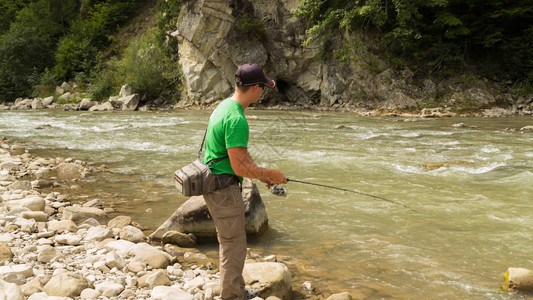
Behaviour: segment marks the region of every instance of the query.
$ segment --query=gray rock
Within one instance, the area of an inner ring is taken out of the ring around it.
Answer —
[[[104,211],[100,209],[92,207],[66,207],[63,213],[62,220],[71,220],[77,224],[79,224],[90,218],[94,218],[99,222],[104,222],[106,215]]]
[[[121,240],[117,240],[109,242],[105,245],[105,249],[109,251],[115,251],[124,258],[130,252],[135,245],[135,244],[129,241]]]
[[[0,240],[0,261],[12,261],[13,254],[9,245],[7,242],[1,242]]]
[[[20,162],[9,161],[5,161],[5,162],[0,163],[0,169],[6,170],[9,171],[13,169],[18,167],[20,164]]]
[[[98,104],[95,100],[94,102],[91,98],[84,98],[80,103],[80,110],[84,110],[84,111],[88,110],[92,107]]]
[[[155,232],[150,235],[150,238],[158,241],[162,240],[164,234],[169,231],[176,231],[188,234],[192,233],[196,236],[198,240],[212,240],[216,239],[216,230],[202,195],[192,197],[176,210],[173,215],[162,224]],[[265,207],[258,190],[255,184],[250,179],[245,179],[243,183],[243,198],[245,205],[246,229],[247,234],[251,236],[261,235],[268,226],[268,219]]]
[[[67,180],[83,178],[85,175],[85,168],[82,166],[77,164],[71,163],[62,163],[57,166],[58,176],[58,178],[63,180]]]
[[[109,281],[105,281],[95,286],[96,290],[101,293],[101,295],[108,298],[117,296],[124,290],[124,286],[120,284],[113,282]]]
[[[120,91],[119,94],[119,98],[121,98],[129,96],[133,94],[133,86],[130,84],[126,84],[122,86]]]
[[[42,99],[38,98],[37,98],[33,99],[33,100],[31,104],[32,109],[34,110],[41,109],[45,108],[45,107],[42,102]]]
[[[23,212],[21,213],[21,217],[25,219],[32,219],[36,221],[37,222],[47,222],[48,220],[48,214],[42,211],[26,211],[28,212]]]
[[[103,103],[92,106],[89,110],[90,111],[112,111],[114,110],[114,106],[108,101],[108,102]]]
[[[0,280],[0,299],[13,300],[24,300],[25,298],[20,288],[20,287],[15,284],[11,283],[9,283],[1,279]]]
[[[52,261],[54,259],[58,258],[62,256],[62,253],[57,248],[46,245],[42,247],[38,253],[38,258],[36,259],[40,262],[44,263],[48,263]]]
[[[13,183],[7,186],[8,190],[32,190],[32,186],[30,181],[17,181]]]
[[[79,245],[82,239],[80,236],[73,234],[70,233],[66,234],[56,235],[54,239],[57,243],[61,244],[65,244],[74,246]]]
[[[101,241],[108,238],[112,238],[114,236],[113,235],[112,231],[108,228],[104,226],[99,226],[95,227],[92,227],[88,229],[87,234],[84,239],[88,241]]]
[[[16,219],[15,220],[13,223],[18,226],[21,230],[22,232],[31,233],[35,231],[37,227],[36,221],[33,219],[25,219],[20,217]]]
[[[284,264],[272,262],[262,262],[260,263],[246,263],[243,272],[243,276],[246,283],[251,287],[259,290],[260,297],[265,298],[271,296],[275,296],[284,299],[291,299],[292,288],[291,285],[292,283],[290,271]]]
[[[23,264],[19,264],[17,265],[0,266],[0,278],[7,275],[12,274],[19,274],[26,278],[34,275],[32,266],[30,265]]]
[[[160,270],[155,270],[150,273],[145,275],[140,278],[139,279],[138,284],[140,288],[146,287],[150,289],[152,289],[157,286],[167,286],[171,283],[167,273]]]
[[[83,290],[89,287],[89,283],[86,278],[79,274],[70,272],[66,272],[52,277],[44,287],[43,290],[48,296],[69,297],[74,298],[80,295]]]
[[[525,126],[520,129],[522,131],[529,130],[533,130],[533,125],[527,125],[529,126]]]
[[[133,246],[129,252],[131,256],[132,254],[137,259],[146,263],[156,269],[164,269],[168,266],[169,262],[166,257],[161,251],[154,247],[146,243],[140,243]]]
[[[136,110],[140,100],[140,98],[138,94],[134,94],[132,95],[126,96],[119,99],[123,104],[122,105],[122,110],[129,110],[131,111]]]
[[[120,270],[122,270],[126,265],[126,261],[119,255],[116,252],[112,251],[106,254],[105,262],[108,267],[111,268],[116,268]]]
[[[193,300],[193,295],[192,295],[181,289],[180,288],[163,286],[157,286],[152,289],[151,294],[151,299],[156,300]]]
[[[182,247],[191,248],[196,246],[196,237],[193,236],[195,235],[190,234],[186,234],[176,231],[167,231],[163,236],[162,240],[163,244],[173,244]]]
[[[46,107],[47,107],[53,103],[54,99],[54,97],[52,96],[48,96],[50,97],[47,97],[42,100],[42,104]]]
[[[9,201],[8,205],[10,208],[19,207],[24,207],[30,209],[28,210],[37,211],[44,211],[45,205],[45,201],[42,197],[34,195],[35,196],[28,196],[20,200]]]
[[[47,223],[47,227],[49,231],[54,231],[60,233],[65,232],[63,231],[75,232],[78,230],[78,226],[71,220],[63,220],[59,221],[55,220],[53,220]]]
[[[142,242],[145,240],[145,236],[143,232],[139,229],[133,226],[128,225],[128,226],[123,227],[120,232],[120,238],[124,240],[130,241],[136,243]]]
[[[100,292],[96,290],[91,288],[86,288],[88,289],[85,289],[81,292],[80,297],[82,299],[97,299],[101,294]]]
[[[132,224],[132,218],[129,216],[117,216],[108,222],[107,226],[110,228],[117,228],[121,229],[126,226]]]

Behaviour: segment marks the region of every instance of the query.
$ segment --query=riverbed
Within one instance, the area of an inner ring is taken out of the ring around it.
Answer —
[[[533,199],[533,131],[519,131],[524,126],[533,124],[533,118],[420,118],[366,117],[340,113],[263,111],[247,110],[251,132],[249,150],[259,165],[283,170],[287,178],[352,190],[356,193],[291,182],[286,185],[288,197],[274,196],[258,181],[259,188],[269,216],[270,229],[263,235],[249,241],[250,248],[275,255],[292,267],[295,291],[305,294],[301,284],[308,280],[319,291],[347,291],[373,299],[521,299],[498,291],[507,267],[523,267],[533,269],[530,250],[533,246],[533,210],[529,202]],[[174,170],[196,157],[210,112],[201,110],[150,112],[104,112],[96,113],[45,110],[41,111],[0,111],[0,134],[14,140],[34,143],[31,153],[41,156],[61,156],[90,161],[97,166],[107,166],[85,178],[81,184],[65,186],[75,200],[99,198],[116,208],[116,214],[129,215],[149,231],[156,229],[187,199],[174,192],[172,177]],[[423,165],[429,162],[452,162],[431,171]],[[216,253],[216,243],[199,246],[210,254]],[[453,127],[459,123],[465,127]]]

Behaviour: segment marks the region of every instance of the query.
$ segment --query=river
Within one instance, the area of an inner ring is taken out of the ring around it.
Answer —
[[[505,131],[533,124],[533,118],[457,118],[409,120],[389,117],[363,117],[350,114],[315,112],[290,112],[247,110],[250,128],[250,152],[259,165],[282,170],[288,178],[339,187],[392,200],[398,204],[359,194],[290,182],[287,197],[273,196],[262,184],[258,183],[269,217],[270,228],[264,235],[249,241],[249,246],[260,253],[273,254],[288,264],[293,272],[293,291],[304,293],[302,283],[309,280],[317,289],[327,293],[345,291],[372,299],[522,299],[518,296],[498,291],[508,267],[533,268],[531,252],[533,248],[533,208],[529,202],[533,199],[533,132]],[[14,140],[34,143],[31,152],[40,156],[60,156],[89,161],[97,166],[105,164],[111,172],[95,172],[78,184],[81,188],[66,186],[75,202],[99,198],[116,208],[116,214],[127,214],[150,231],[158,227],[186,200],[173,190],[172,175],[175,169],[195,158],[209,117],[209,111],[121,112],[90,113],[44,110],[40,111],[0,111],[0,135]],[[425,169],[424,162],[462,162],[433,170]],[[216,244],[201,245],[210,255],[216,255]],[[461,122],[467,127],[457,128],[451,125]]]

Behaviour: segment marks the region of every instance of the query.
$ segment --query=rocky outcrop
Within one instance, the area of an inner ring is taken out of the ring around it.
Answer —
[[[519,114],[530,115],[533,110],[533,96],[519,97],[499,92],[497,88],[475,78],[467,78],[443,80],[430,78],[418,79],[413,71],[406,69],[402,71],[389,67],[386,62],[373,53],[373,49],[380,49],[383,45],[368,34],[342,37],[353,44],[348,49],[353,60],[341,62],[332,55],[325,59],[323,46],[319,40],[303,48],[302,44],[306,38],[305,30],[309,27],[305,20],[296,18],[292,12],[301,1],[287,0],[261,1],[201,1],[183,2],[176,31],[172,34],[178,38],[180,62],[184,76],[184,98],[193,103],[208,104],[231,94],[234,83],[234,73],[238,66],[247,63],[257,63],[263,66],[268,75],[277,81],[277,90],[266,90],[262,101],[258,104],[274,108],[287,109],[291,107],[363,112],[369,109],[390,110],[411,110],[426,107],[428,103],[439,103],[439,108],[452,107],[458,109],[502,105],[509,110],[511,115]],[[340,38],[332,38],[330,42],[333,48],[343,47]],[[491,117],[495,114],[487,111],[486,115]]]
[[[167,232],[175,231],[187,234],[193,234],[199,240],[211,240],[216,239],[216,230],[204,200],[202,196],[194,196],[188,200],[175,211],[173,215],[162,224],[150,237],[152,240],[162,240],[164,236]],[[250,179],[245,179],[243,183],[242,194],[245,205],[246,231],[248,235],[260,235],[268,227],[268,219],[265,207],[258,190],[255,184]]]

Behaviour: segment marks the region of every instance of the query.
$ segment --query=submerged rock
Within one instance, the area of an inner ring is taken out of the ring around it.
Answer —
[[[216,229],[210,215],[206,204],[202,196],[193,196],[176,210],[173,215],[158,228],[149,238],[160,241],[165,233],[171,231],[176,231],[187,234],[192,233],[196,236],[198,240],[212,240],[216,238]],[[250,179],[245,179],[243,183],[242,193],[245,206],[246,228],[247,235],[261,235],[268,226],[268,219],[265,207],[256,185]]]
[[[423,163],[423,166],[428,170],[433,170],[438,169],[444,167],[449,168],[447,167],[457,166],[474,165],[474,163],[465,161],[449,161],[445,162],[427,162]]]

